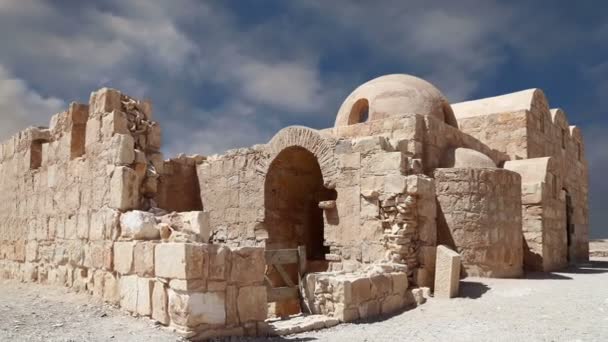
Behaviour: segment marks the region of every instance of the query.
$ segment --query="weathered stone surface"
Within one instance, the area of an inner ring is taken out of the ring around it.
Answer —
[[[174,291],[169,289],[169,315],[172,322],[180,326],[187,327],[195,327],[201,324],[221,325],[226,323],[225,297],[224,293],[219,292],[209,293],[191,293]]]
[[[160,232],[156,226],[156,218],[152,213],[140,211],[130,211],[121,215],[120,219],[121,233],[121,238],[129,238],[137,240],[156,240],[160,239]]]
[[[124,309],[134,313],[137,312],[138,285],[138,277],[134,275],[129,276],[122,276],[119,281],[120,301],[120,306]]]
[[[232,255],[232,266],[230,274],[230,281],[233,282],[243,284],[248,284],[261,283],[264,278],[265,265],[264,250],[260,248],[243,247],[233,250]]]
[[[133,251],[133,265],[134,271],[138,276],[143,277],[150,277],[154,276],[154,257],[155,243],[151,242],[138,242],[134,244]]]
[[[267,307],[266,286],[249,286],[240,288],[238,294],[238,313],[240,322],[259,321],[264,321],[267,317]]]
[[[437,255],[435,273],[435,279],[434,294],[436,298],[452,298],[458,295],[460,275],[460,255],[446,246],[441,245],[437,247]]]
[[[154,280],[147,278],[137,278],[137,314],[145,316],[151,316],[152,310],[152,296],[154,285]]]
[[[133,259],[134,255],[133,252],[135,244],[134,242],[126,241],[120,241],[114,243],[114,268],[118,273],[123,274],[131,274],[133,271]]]
[[[120,166],[115,168],[110,181],[110,205],[112,208],[124,211],[137,208],[139,205],[139,190],[137,182],[137,175],[134,170],[124,166]]]
[[[168,309],[168,299],[167,290],[165,286],[162,282],[156,281],[154,284],[152,295],[152,313],[151,318],[159,322],[164,325],[168,325],[170,321],[169,322]]]
[[[204,277],[203,267],[208,260],[205,255],[205,251],[202,245],[198,244],[184,243],[162,243],[155,246],[155,273],[156,277],[183,279],[199,279]]]
[[[457,281],[457,271],[436,262],[435,246],[445,243],[460,253],[465,274],[487,276],[521,276],[522,255],[527,269],[554,270],[588,258],[588,169],[581,130],[568,124],[564,111],[550,108],[540,89],[457,106],[458,124],[444,96],[423,80],[394,74],[369,83],[354,92],[341,109],[336,127],[322,130],[291,126],[278,132],[268,143],[208,157],[181,155],[166,161],[161,152],[161,126],[152,121],[151,106],[112,89],[102,89],[92,94],[89,105],[71,104],[68,110],[54,115],[48,129],[29,128],[0,144],[0,276],[61,286],[93,294],[139,315],[145,315],[192,336],[246,335],[267,333],[264,276],[266,270],[264,250],[305,248],[308,260],[303,309],[293,300],[293,313],[302,309],[332,317],[333,322],[372,318],[424,302],[426,295],[416,286],[432,286],[434,281],[444,282],[445,270],[450,281]],[[294,283],[299,281],[297,264],[284,267]],[[280,316],[290,313],[279,304],[270,312]],[[325,323],[314,321],[302,323],[313,330]],[[452,282],[445,292],[452,294]]]

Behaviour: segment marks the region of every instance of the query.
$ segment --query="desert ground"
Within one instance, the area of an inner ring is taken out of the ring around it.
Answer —
[[[423,306],[372,322],[361,322],[341,325],[325,330],[269,339],[257,338],[235,338],[227,340],[240,341],[404,341],[603,341],[608,340],[608,258],[593,258],[590,262],[573,267],[562,272],[546,273],[528,273],[525,279],[491,279],[469,278],[461,280],[460,297],[452,300],[429,299]],[[131,341],[183,341],[178,336],[147,319],[132,317],[114,308],[91,302],[87,295],[72,293],[62,288],[31,284],[24,284],[13,281],[0,281],[0,341]]]

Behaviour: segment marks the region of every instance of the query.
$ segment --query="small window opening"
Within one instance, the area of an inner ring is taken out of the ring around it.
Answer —
[[[367,99],[360,99],[355,102],[352,108],[349,117],[348,124],[351,125],[366,122],[369,118],[369,103]]]
[[[33,170],[40,168],[42,163],[42,142],[44,141],[38,140],[34,140],[36,141],[32,141],[30,149],[30,169]]]
[[[565,149],[566,147],[566,135],[567,133],[565,129],[562,129],[562,135],[561,139],[562,143],[562,149]]]
[[[557,181],[557,177],[554,175],[552,175],[552,185],[555,199],[559,199],[559,197],[560,191],[558,190]]]
[[[544,114],[541,114],[540,119],[540,132],[544,133],[545,131],[545,119]]]
[[[85,154],[86,129],[86,124],[75,124],[72,126],[71,137],[71,158],[72,160],[82,156]]]
[[[577,157],[579,161],[582,161],[582,147],[580,142],[578,143],[577,144]]]

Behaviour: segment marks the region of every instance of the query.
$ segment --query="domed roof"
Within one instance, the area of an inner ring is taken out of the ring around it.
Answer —
[[[340,108],[335,123],[335,127],[349,125],[371,120],[376,120],[409,113],[433,116],[457,128],[457,122],[447,99],[435,86],[424,80],[407,74],[393,74],[379,77],[362,84],[349,95]]]
[[[441,168],[496,168],[496,164],[487,155],[475,150],[467,148],[452,148],[445,151],[441,163]]]

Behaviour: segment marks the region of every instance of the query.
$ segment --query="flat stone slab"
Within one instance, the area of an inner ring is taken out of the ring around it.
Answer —
[[[271,335],[283,336],[328,328],[338,325],[339,323],[338,319],[322,315],[296,315],[298,316],[293,316],[287,319],[267,320],[269,327],[269,331]]]

